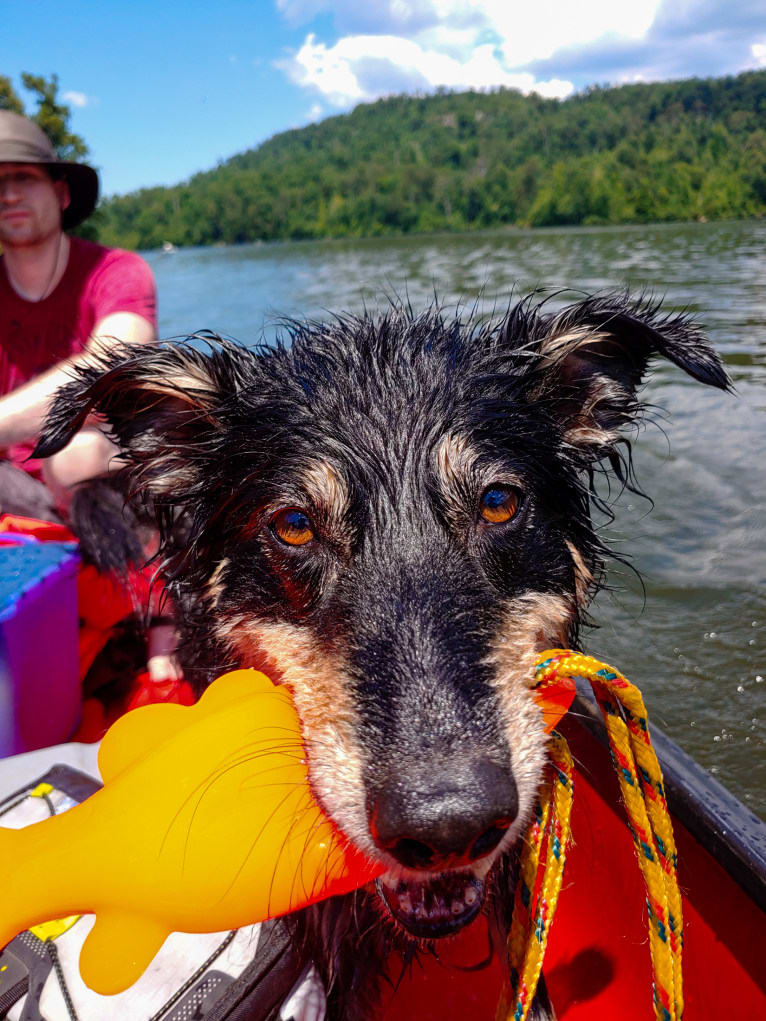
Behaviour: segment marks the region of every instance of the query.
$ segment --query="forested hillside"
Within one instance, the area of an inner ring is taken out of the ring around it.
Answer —
[[[169,241],[179,245],[245,242],[260,239],[354,236],[521,225],[594,224],[755,217],[766,214],[766,70],[727,78],[594,88],[560,102],[504,89],[493,93],[442,93],[427,97],[400,96],[357,107],[354,112],[282,134],[178,186],[148,189],[105,201],[99,227],[101,241],[148,249]]]

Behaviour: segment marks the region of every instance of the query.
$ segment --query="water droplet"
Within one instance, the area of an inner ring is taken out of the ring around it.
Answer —
[[[763,683],[764,679],[765,678],[761,675],[756,675],[755,679],[756,683]]]
[[[715,735],[713,738],[714,742],[720,742],[721,740],[721,736],[719,735]]]
[[[720,771],[718,766],[713,766],[711,767],[710,768],[710,773],[712,774],[716,774]]]
[[[743,685],[739,684],[736,689],[739,694],[744,693],[745,689]]]

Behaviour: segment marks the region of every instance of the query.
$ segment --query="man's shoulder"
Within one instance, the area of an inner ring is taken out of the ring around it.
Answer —
[[[136,253],[115,248],[111,248],[78,238],[71,238],[69,281],[79,294],[81,305],[90,309],[94,326],[109,314],[120,312],[132,312],[142,317],[156,327],[156,283],[151,269],[146,261]]]
[[[111,269],[114,265],[124,269],[128,267],[135,269],[142,269],[151,275],[151,270],[146,261],[137,253],[117,248],[108,247],[79,237],[70,237],[71,251],[70,259],[91,271]]]

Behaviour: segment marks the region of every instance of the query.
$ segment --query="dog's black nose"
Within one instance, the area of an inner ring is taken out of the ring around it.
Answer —
[[[466,864],[485,856],[499,844],[518,812],[517,790],[510,769],[482,758],[452,773],[447,765],[435,775],[432,770],[414,770],[403,783],[402,777],[389,777],[384,785],[376,784],[377,794],[370,806],[370,828],[375,843],[407,868],[436,870],[451,865]]]

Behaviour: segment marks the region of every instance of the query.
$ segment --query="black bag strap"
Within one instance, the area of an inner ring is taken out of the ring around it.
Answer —
[[[283,921],[277,919],[263,923],[255,958],[227,990],[211,1012],[206,1016],[205,1021],[276,1021],[281,1007],[303,972],[307,961],[295,946],[288,928]]]
[[[0,800],[0,816],[10,810],[22,801],[41,784],[48,784],[78,802],[82,802],[102,787],[101,782],[81,771],[69,765],[60,763],[54,765],[43,775],[7,795]]]

